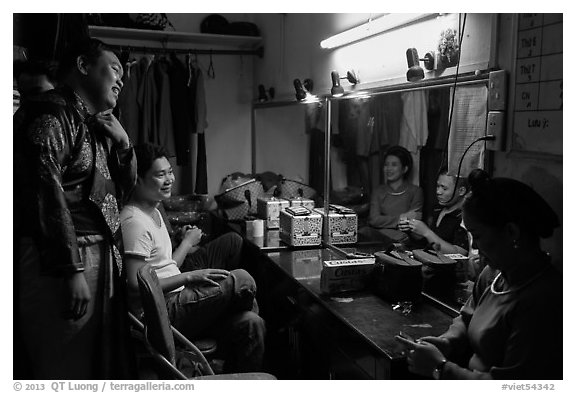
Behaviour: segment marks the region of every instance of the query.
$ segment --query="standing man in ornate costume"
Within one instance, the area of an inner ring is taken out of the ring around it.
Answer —
[[[127,359],[124,293],[125,281],[120,253],[119,211],[121,203],[136,182],[136,159],[129,138],[117,119],[111,114],[122,88],[123,69],[117,56],[100,41],[88,39],[71,46],[60,63],[60,87],[28,100],[14,115],[14,205],[15,334],[21,341],[15,352],[26,354],[25,370],[30,379],[98,379],[131,377],[125,373],[131,368],[120,362]]]

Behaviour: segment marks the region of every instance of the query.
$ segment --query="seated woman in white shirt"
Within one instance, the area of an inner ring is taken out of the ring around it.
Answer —
[[[170,197],[175,178],[166,153],[161,147],[149,144],[143,144],[135,148],[138,165],[138,175],[136,187],[128,203],[121,212],[121,219],[128,286],[128,301],[131,311],[141,318],[142,314],[137,278],[137,270],[147,263],[154,266],[165,296],[168,313],[172,325],[189,338],[193,339],[206,335],[219,338],[219,350],[223,348],[225,360],[224,372],[248,372],[261,370],[264,347],[265,323],[258,315],[255,297],[256,285],[253,279],[245,270],[237,269],[239,244],[243,240],[235,233],[226,234],[198,249],[202,233],[197,227],[187,228],[179,246],[172,252],[172,245],[166,226],[157,207],[160,202]],[[186,255],[193,250],[192,259],[202,259],[206,268],[193,270],[197,263],[184,263]]]

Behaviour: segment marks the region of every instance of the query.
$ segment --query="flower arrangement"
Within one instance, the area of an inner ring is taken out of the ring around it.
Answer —
[[[451,28],[448,28],[441,32],[441,35],[438,46],[438,50],[442,58],[444,63],[448,67],[456,65],[458,60],[459,52],[459,45],[457,31]]]

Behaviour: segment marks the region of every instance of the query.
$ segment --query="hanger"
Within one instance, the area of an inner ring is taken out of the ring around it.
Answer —
[[[213,63],[212,52],[212,48],[210,51],[210,62],[207,73],[208,77],[212,79],[215,79],[215,73]]]

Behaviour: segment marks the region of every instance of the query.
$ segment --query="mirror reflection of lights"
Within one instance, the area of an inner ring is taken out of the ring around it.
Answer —
[[[319,98],[315,95],[313,95],[308,92],[306,94],[306,98],[301,102],[308,103],[312,103],[319,102]]]

